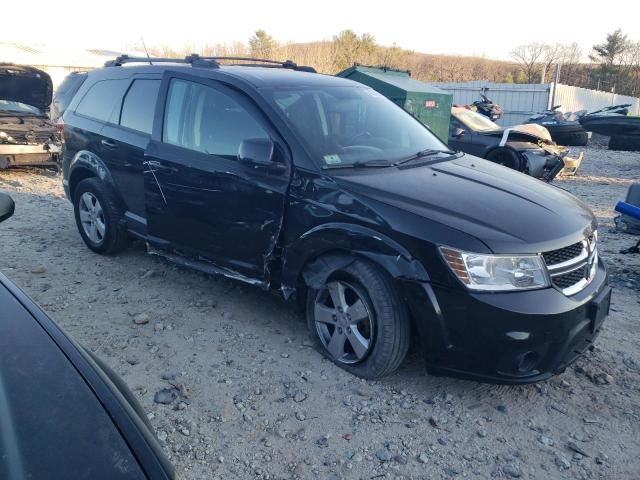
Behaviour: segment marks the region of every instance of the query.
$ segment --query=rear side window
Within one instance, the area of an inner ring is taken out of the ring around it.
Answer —
[[[77,73],[73,73],[68,75],[58,87],[55,91],[51,108],[51,117],[55,119],[63,114],[68,107],[71,101],[86,79],[88,75],[84,72]]]
[[[76,108],[76,113],[94,119],[105,122],[107,121],[116,123],[119,115],[119,109],[124,91],[128,85],[129,80],[108,80],[98,81],[90,87]]]
[[[124,99],[120,121],[121,125],[141,132],[150,134],[152,130],[156,101],[161,81],[159,80],[138,79],[133,82]]]
[[[237,101],[229,95],[214,88],[191,82],[176,79],[171,82],[167,99],[165,114],[163,137],[164,142],[199,152],[229,158],[236,158],[240,144],[244,139],[269,138],[268,134],[253,116]]]

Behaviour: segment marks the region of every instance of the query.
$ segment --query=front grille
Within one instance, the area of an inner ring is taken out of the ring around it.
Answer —
[[[582,280],[586,278],[586,268],[580,268],[572,272],[566,274],[562,274],[552,277],[553,284],[558,288],[563,290],[572,286],[576,284]]]
[[[545,252],[542,254],[545,261],[548,266],[554,265],[565,262],[577,257],[582,253],[583,249],[583,242],[578,242],[574,244],[560,249]]]
[[[42,144],[50,142],[54,137],[51,132],[37,131],[32,132],[28,132],[27,134],[13,136],[15,143],[22,144]]]
[[[591,281],[596,272],[598,259],[597,254],[597,233],[594,233],[580,242],[575,243],[566,247],[542,253],[545,262],[553,285],[560,290],[567,296],[577,293],[586,287]]]

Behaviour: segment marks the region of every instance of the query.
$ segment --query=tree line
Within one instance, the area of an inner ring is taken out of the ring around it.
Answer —
[[[264,30],[258,30],[245,42],[206,45],[199,47],[188,45],[180,49],[163,46],[149,47],[150,54],[164,56],[182,56],[194,52],[209,56],[246,56],[279,60],[290,59],[299,64],[312,66],[321,73],[334,74],[357,63],[411,71],[413,77],[419,80],[434,82],[461,82],[473,80],[514,83],[543,83],[553,81],[557,69],[560,83],[636,96],[640,96],[640,42],[631,40],[620,29],[607,35],[603,42],[592,46],[588,53],[589,63],[582,62],[583,52],[577,43],[564,44],[533,43],[517,46],[511,52],[511,62],[478,57],[427,54],[403,49],[396,45],[380,46],[373,35],[366,33],[359,34],[351,30],[345,30],[333,36],[331,40],[303,43],[280,43]]]

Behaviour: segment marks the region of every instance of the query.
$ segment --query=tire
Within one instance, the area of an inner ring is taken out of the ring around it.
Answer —
[[[323,354],[338,366],[361,378],[376,379],[389,374],[398,369],[406,356],[411,338],[411,324],[405,303],[401,299],[390,277],[377,266],[369,261],[357,259],[345,267],[332,273],[320,289],[309,288],[307,296],[307,322],[311,333]],[[347,306],[340,311],[334,303],[340,303]],[[340,298],[339,302],[334,302],[333,298]]]
[[[521,172],[523,169],[522,161],[521,160],[516,152],[507,148],[498,148],[491,151],[486,157],[486,159],[493,162],[504,166]]]
[[[618,136],[611,136],[609,142],[608,146],[609,150],[626,151],[640,151],[640,135],[634,136],[625,136],[622,135]]]
[[[586,132],[581,132],[560,134],[556,134],[553,139],[557,144],[565,146],[586,146],[589,140],[588,132],[584,131]]]
[[[104,184],[98,179],[94,177],[82,180],[77,186],[73,194],[73,202],[75,218],[80,235],[87,246],[93,251],[100,254],[112,254],[122,250],[126,247],[128,239],[126,231],[121,224],[123,213],[121,209],[117,207],[112,197]]]

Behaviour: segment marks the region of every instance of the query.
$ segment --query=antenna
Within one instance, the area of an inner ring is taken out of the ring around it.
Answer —
[[[143,37],[141,37],[141,42],[145,52],[150,65],[154,65],[153,64],[145,43]]]

